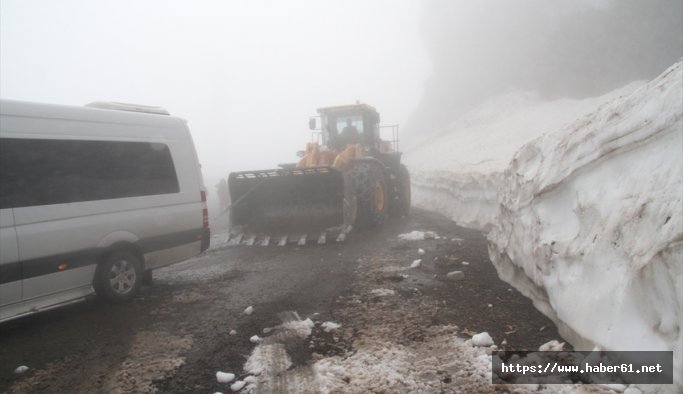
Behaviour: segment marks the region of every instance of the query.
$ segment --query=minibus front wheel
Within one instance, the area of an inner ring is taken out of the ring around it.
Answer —
[[[140,261],[134,254],[126,251],[117,251],[108,255],[102,263],[97,268],[93,285],[98,296],[113,302],[124,302],[133,298],[138,292],[143,280],[143,272]]]

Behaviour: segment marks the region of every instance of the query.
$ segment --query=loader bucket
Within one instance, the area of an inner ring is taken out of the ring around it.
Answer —
[[[229,177],[229,186],[231,198],[231,215],[232,233],[254,234],[260,237],[281,236],[299,237],[306,234],[313,237],[329,228],[343,225],[344,181],[342,173],[330,167],[310,167],[298,169],[280,169],[256,171],[247,171],[231,173]]]

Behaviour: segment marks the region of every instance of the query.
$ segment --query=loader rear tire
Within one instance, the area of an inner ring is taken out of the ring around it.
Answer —
[[[395,182],[395,195],[394,204],[392,208],[392,217],[397,218],[404,218],[408,216],[411,205],[411,190],[410,175],[405,165],[400,165]]]
[[[357,202],[357,207],[356,226],[360,228],[368,228],[382,225],[386,219],[389,203],[386,183],[382,169],[377,164],[371,163],[357,163],[352,170],[352,182]]]

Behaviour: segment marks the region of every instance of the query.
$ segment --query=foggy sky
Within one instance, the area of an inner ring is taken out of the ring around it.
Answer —
[[[295,0],[280,1],[176,0],[141,1],[133,0],[100,1],[84,0],[1,0],[0,5],[0,97],[4,98],[80,106],[93,101],[116,101],[163,106],[173,114],[188,120],[210,192],[217,177],[226,177],[230,171],[272,168],[279,163],[297,161],[296,154],[311,138],[307,120],[320,107],[353,103],[357,100],[375,105],[385,123],[405,123],[421,97],[430,66],[419,32],[419,1],[317,1]]]
[[[521,90],[537,92],[547,98],[568,97],[579,98],[600,95],[635,80],[652,79],[683,56],[683,0],[587,0],[565,1],[529,0],[451,0],[429,0],[424,2],[421,17],[421,32],[435,70],[425,88],[425,94],[418,109],[404,129],[413,134],[430,134],[435,129],[442,128],[489,97],[506,92]]]
[[[118,101],[162,106],[189,122],[209,189],[230,171],[271,168],[279,163],[296,161],[295,152],[312,138],[306,122],[318,107],[353,103],[357,100],[376,106],[384,123],[400,123],[404,142],[421,134],[430,134],[493,95],[516,90],[536,91],[547,98],[596,96],[637,79],[651,79],[683,55],[683,0],[587,0],[565,1],[527,0],[374,0],[328,1],[128,0],[106,1],[76,0],[1,0],[0,5],[0,98],[83,106],[91,101]]]

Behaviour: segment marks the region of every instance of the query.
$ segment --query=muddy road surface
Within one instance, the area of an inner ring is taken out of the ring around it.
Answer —
[[[94,299],[0,325],[0,393],[62,392],[79,393],[170,392],[232,392],[230,385],[246,379],[242,392],[335,392],[436,390],[443,392],[490,392],[496,390],[474,371],[461,376],[462,367],[448,361],[458,350],[439,343],[444,338],[468,338],[476,332],[487,331],[498,345],[514,349],[535,349],[550,339],[560,339],[552,323],[533,308],[532,303],[499,279],[487,256],[486,241],[482,233],[462,228],[442,216],[414,209],[408,219],[389,223],[379,231],[353,233],[346,242],[323,245],[227,247],[216,245],[199,257],[154,272],[153,285],[143,287],[140,295],[128,304],[108,304]],[[426,366],[416,374],[403,373],[403,379],[382,379],[390,366],[375,371],[376,379],[361,379],[362,371],[353,369],[369,361],[355,359],[382,351],[394,345]],[[418,230],[434,232],[438,237],[412,241],[398,240],[398,235]],[[216,377],[217,370],[236,374],[234,382],[219,383]],[[465,276],[456,281],[446,275],[456,269]],[[21,364],[30,368],[18,375],[14,371]]]

